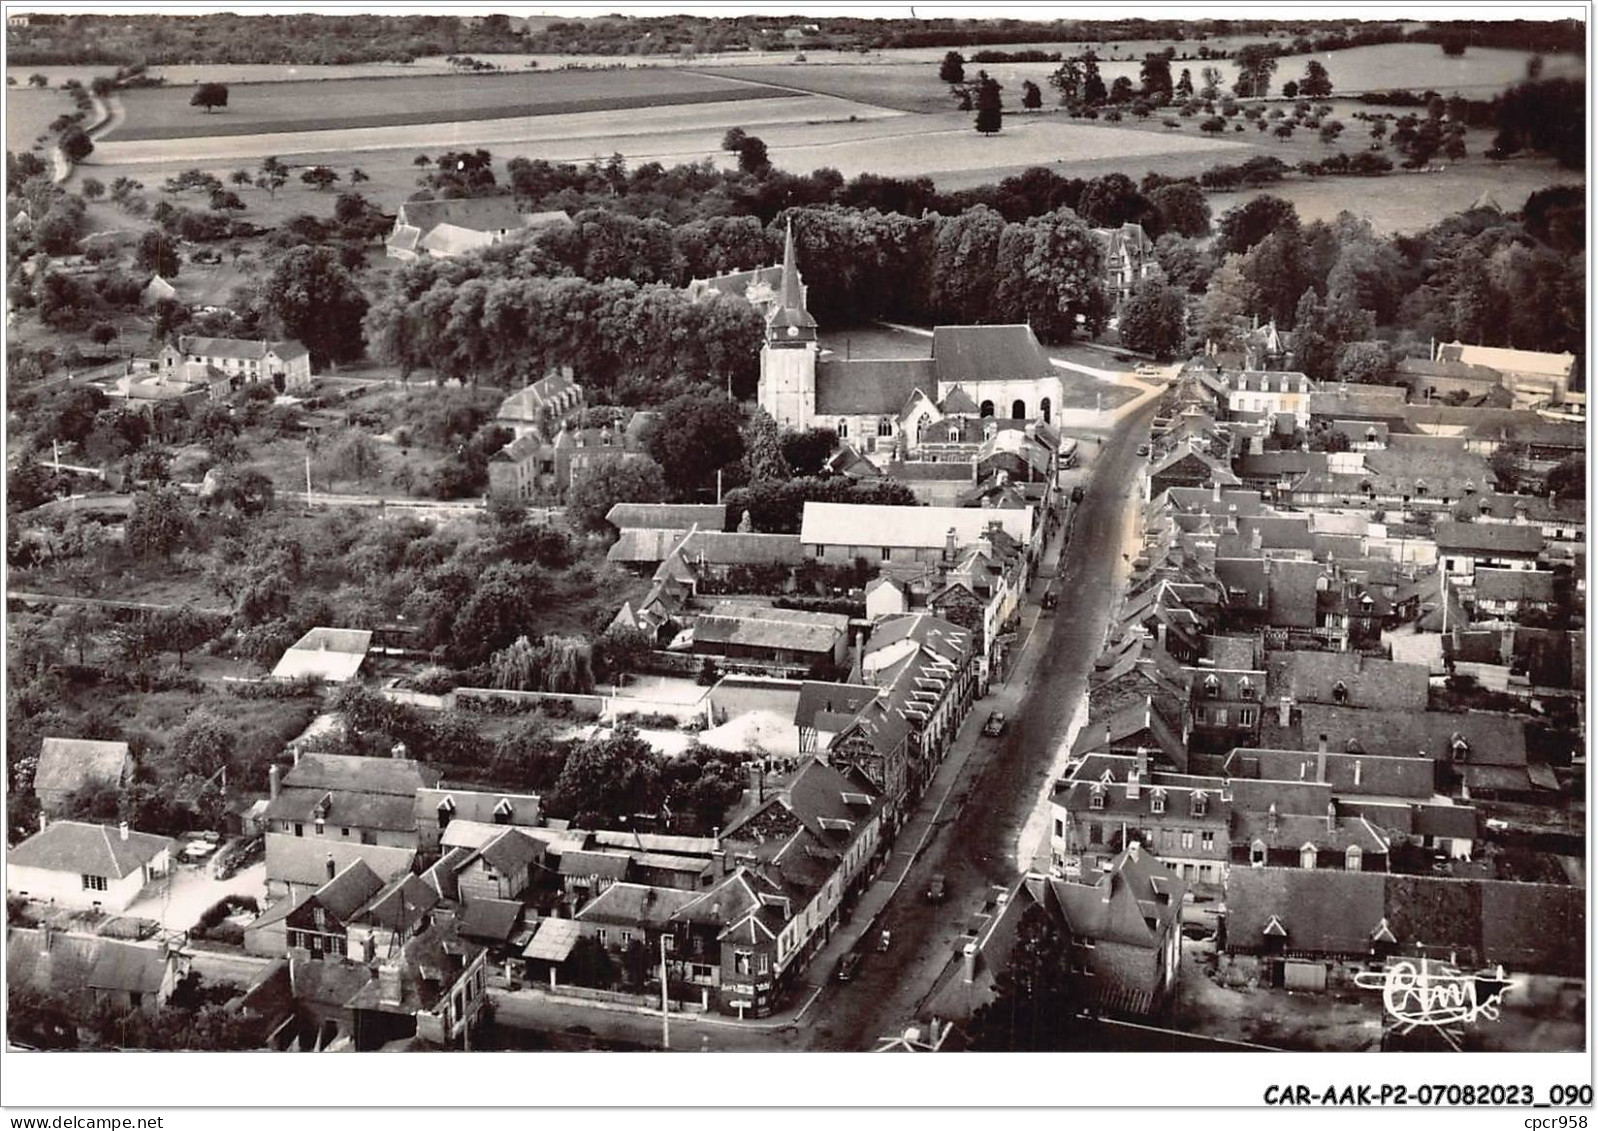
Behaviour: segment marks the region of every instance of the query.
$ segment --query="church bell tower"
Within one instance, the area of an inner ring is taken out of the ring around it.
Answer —
[[[760,406],[769,413],[781,428],[801,430],[811,426],[815,413],[816,364],[819,352],[816,323],[805,308],[804,292],[797,269],[791,220],[786,231],[780,292],[768,318],[765,339],[762,347],[758,398]]]

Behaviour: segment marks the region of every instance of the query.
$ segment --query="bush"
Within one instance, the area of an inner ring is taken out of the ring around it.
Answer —
[[[616,721],[624,721],[640,729],[671,730],[678,730],[682,722],[675,716],[668,714],[643,712],[641,713],[630,713],[617,716]]]
[[[205,911],[190,931],[191,938],[202,939],[239,945],[243,942],[243,930],[238,925],[223,922],[238,911],[247,911],[253,914],[259,914],[259,905],[254,897],[246,895],[228,894]]]
[[[230,694],[240,699],[257,700],[263,699],[272,700],[319,696],[323,680],[316,676],[303,676],[288,680],[268,679],[257,682],[227,684]]]

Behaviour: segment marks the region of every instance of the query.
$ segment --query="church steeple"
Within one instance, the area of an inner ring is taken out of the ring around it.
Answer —
[[[784,255],[778,300],[768,321],[768,341],[773,344],[805,345],[816,341],[816,323],[805,308],[804,291],[798,272],[791,219],[786,226]]]

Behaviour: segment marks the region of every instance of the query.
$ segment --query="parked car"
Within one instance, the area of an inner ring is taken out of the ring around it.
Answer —
[[[941,873],[936,873],[931,877],[927,892],[927,899],[933,903],[942,903],[946,897],[946,876]]]
[[[880,934],[877,946],[878,952],[885,952],[889,950],[891,945],[891,932],[887,929],[883,929]]]
[[[994,711],[989,715],[983,727],[983,735],[995,737],[1003,734],[1007,726],[1007,717],[1001,712]]]
[[[1158,367],[1151,364],[1144,363],[1136,366],[1135,373],[1142,375],[1158,375],[1163,371]]]
[[[839,982],[847,982],[852,980],[861,960],[861,954],[855,950],[846,953],[839,959],[836,969],[836,977]]]
[[[1138,446],[1137,451],[1137,455],[1141,457],[1145,457],[1149,455],[1150,451],[1150,445],[1147,443],[1143,443]]]

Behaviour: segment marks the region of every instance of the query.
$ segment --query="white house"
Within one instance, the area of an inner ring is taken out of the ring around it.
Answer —
[[[70,907],[121,912],[134,902],[149,882],[166,875],[170,869],[170,841],[166,838],[130,830],[126,824],[110,826],[74,821],[57,821],[10,850],[7,861],[6,884],[8,894]]]
[[[310,354],[303,344],[294,340],[272,341],[184,336],[162,350],[157,360],[158,370],[163,377],[210,383],[224,378],[233,389],[269,381],[278,391],[291,391],[309,386],[312,378]]]

